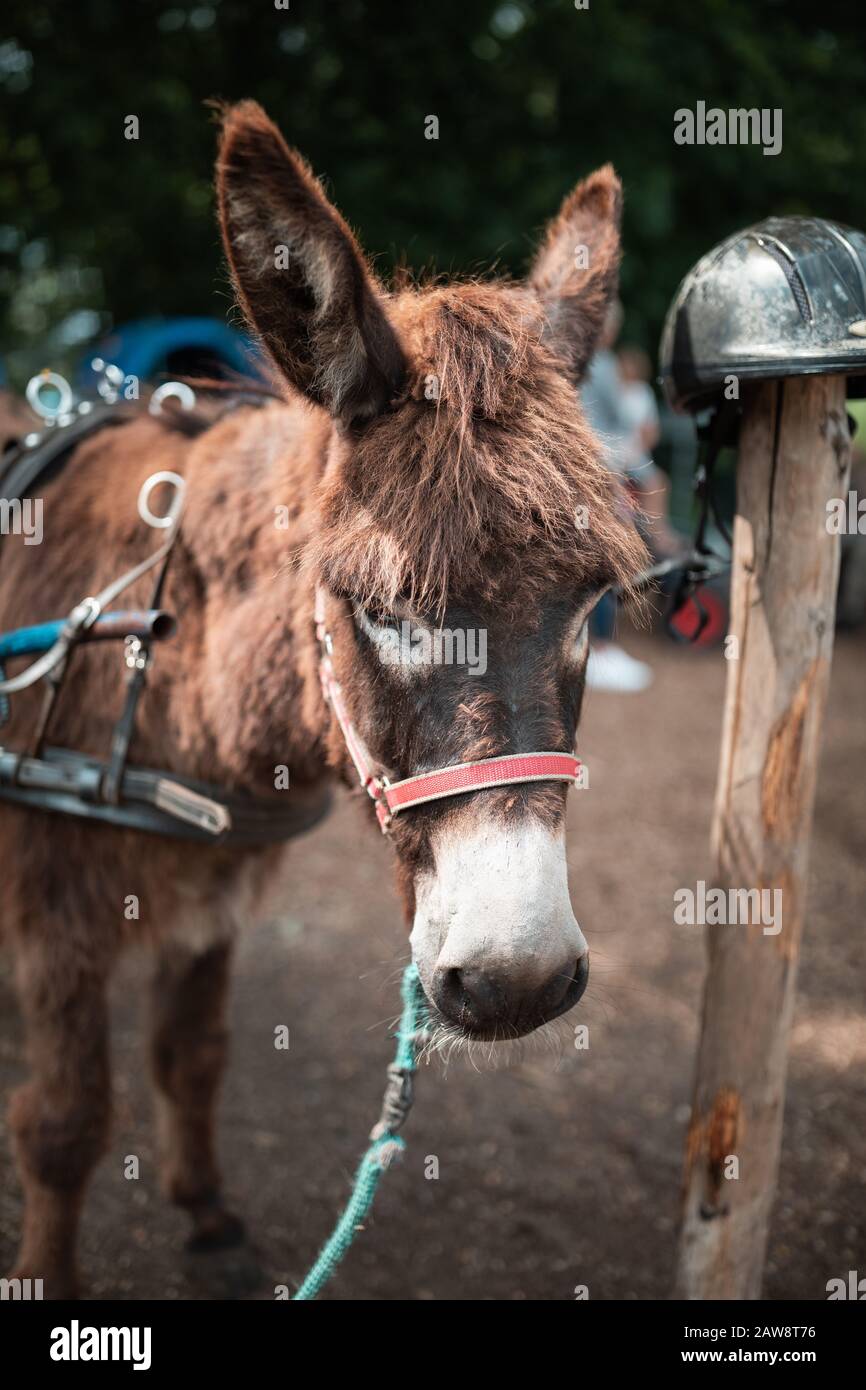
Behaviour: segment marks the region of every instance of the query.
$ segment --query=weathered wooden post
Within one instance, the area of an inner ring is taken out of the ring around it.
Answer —
[[[713,885],[724,890],[772,890],[782,923],[751,911],[748,924],[707,926],[708,964],[692,1113],[685,1158],[683,1218],[674,1296],[687,1299],[753,1299],[759,1296],[781,1144],[787,1057],[800,941],[806,910],[808,855],[821,736],[833,645],[840,542],[828,524],[828,500],[847,496],[849,460],[845,370],[863,371],[866,306],[866,239],[823,223],[774,219],[728,243],[717,288],[725,304],[717,327],[731,335],[738,303],[747,305],[747,318],[758,310],[755,285],[765,297],[764,316],[750,322],[767,370],[746,361],[748,383],[740,381],[731,359],[743,350],[743,334],[725,361],[726,343],[716,344],[723,380],[743,397],[739,444],[728,672],[721,755],[712,832]],[[672,308],[662,354],[676,362],[676,332],[682,353],[683,313],[691,292],[688,276]],[[852,296],[843,325],[827,308],[834,281]],[[803,270],[804,242],[811,233],[830,262]],[[788,361],[773,360],[773,339],[791,344]],[[787,289],[795,319],[785,323],[782,307]],[[687,324],[690,354],[696,347],[694,324]],[[692,274],[706,277],[709,257]]]

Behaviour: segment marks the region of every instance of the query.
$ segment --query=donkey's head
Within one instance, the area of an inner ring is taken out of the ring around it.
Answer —
[[[590,176],[569,196],[549,229],[527,282],[451,283],[385,293],[374,279],[352,234],[306,167],[256,105],[246,102],[227,113],[217,183],[225,240],[241,305],[287,382],[334,419],[317,499],[310,558],[325,589],[334,665],[353,720],[380,768],[392,781],[446,766],[513,753],[572,750],[582,699],[589,611],[606,587],[631,575],[643,559],[642,546],[580,409],[575,389],[595,345],[617,279],[620,184],[609,166]],[[565,788],[561,783],[527,783],[477,791],[424,805],[398,816],[392,828],[414,955],[428,998],[465,1036],[519,1036],[569,1009],[583,993],[588,975],[588,948],[570,905],[564,844]],[[333,763],[350,770],[341,734],[332,726],[328,746]]]

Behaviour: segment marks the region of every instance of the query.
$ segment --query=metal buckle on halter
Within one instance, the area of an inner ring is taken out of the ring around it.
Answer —
[[[370,776],[365,784],[365,788],[375,804],[375,811],[380,828],[383,834],[388,834],[393,819],[393,815],[387,801],[387,790],[391,785],[389,779],[384,774],[380,776]]]

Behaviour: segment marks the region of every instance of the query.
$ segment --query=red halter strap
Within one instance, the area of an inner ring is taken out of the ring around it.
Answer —
[[[341,687],[335,676],[331,657],[333,644],[325,622],[325,591],[319,586],[316,591],[315,610],[316,635],[321,645],[320,676],[325,701],[330,704],[340,728],[361,784],[375,802],[376,815],[383,833],[388,833],[393,817],[409,808],[451,796],[491,787],[538,781],[564,781],[574,785],[578,781],[581,763],[574,755],[558,752],[540,752],[506,755],[454,765],[410,777],[393,783],[384,775],[375,773],[370,755],[364,742],[349,716]]]

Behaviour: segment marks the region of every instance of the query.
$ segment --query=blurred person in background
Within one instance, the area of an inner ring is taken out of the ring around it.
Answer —
[[[626,436],[623,446],[622,468],[641,512],[640,523],[655,560],[675,557],[683,551],[683,541],[670,522],[670,482],[666,473],[653,462],[652,452],[660,437],[659,412],[651,385],[652,365],[648,354],[640,348],[631,345],[621,347],[616,354],[619,376],[619,410]]]
[[[581,390],[582,403],[589,423],[599,439],[608,466],[628,479],[635,474],[658,436],[658,416],[653,398],[651,419],[648,403],[638,381],[624,383],[614,347],[622,325],[623,311],[620,301],[615,299],[608,313],[598,348],[589,365]],[[649,665],[630,656],[614,638],[616,615],[616,599],[610,592],[601,597],[591,616],[590,627],[592,642],[587,667],[586,680],[588,687],[619,692],[637,692],[647,688],[653,679]],[[652,390],[645,381],[646,390],[652,398]]]

